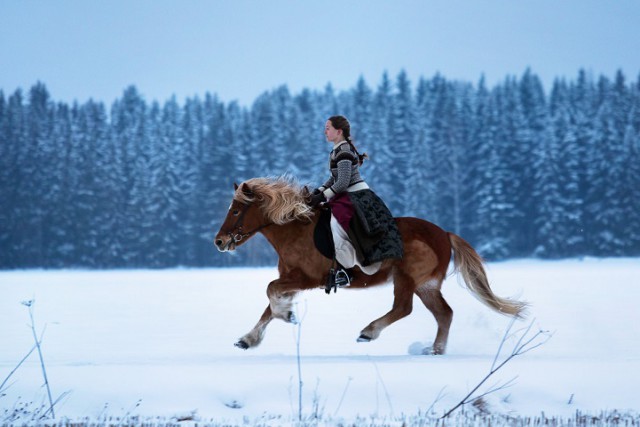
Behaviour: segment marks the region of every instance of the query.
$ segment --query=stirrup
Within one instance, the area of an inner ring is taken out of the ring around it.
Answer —
[[[335,272],[335,284],[339,287],[346,287],[350,285],[351,279],[348,273],[343,269],[339,269],[339,270]]]
[[[338,287],[346,287],[350,285],[352,279],[348,271],[343,268],[339,268],[338,270],[331,268],[328,275],[327,280],[325,284],[325,292],[330,295],[332,288],[335,294]]]
[[[335,279],[335,269],[331,268],[329,271],[325,285],[325,290],[326,294],[330,294],[332,289],[334,290],[334,293],[337,292],[337,287]]]

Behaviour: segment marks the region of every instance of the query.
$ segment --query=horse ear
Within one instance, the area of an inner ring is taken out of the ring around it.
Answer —
[[[234,184],[234,188],[237,192],[238,188],[244,194],[251,197],[252,195],[253,197],[253,193],[252,191],[247,184],[243,182],[239,185],[235,183]]]
[[[303,197],[306,197],[310,195],[310,192],[308,186],[304,185],[302,189],[302,193]]]

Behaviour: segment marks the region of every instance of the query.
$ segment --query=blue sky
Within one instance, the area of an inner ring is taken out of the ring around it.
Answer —
[[[90,98],[110,103],[130,84],[135,84],[146,99],[163,101],[175,94],[180,101],[189,96],[217,93],[224,102],[235,100],[248,106],[260,93],[286,83],[295,94],[303,88],[322,89],[329,81],[339,90],[352,87],[361,74],[372,87],[378,86],[384,70],[393,78],[404,68],[415,85],[419,76],[430,77],[439,72],[448,78],[477,82],[483,73],[491,85],[510,75],[521,75],[528,66],[543,79],[547,90],[555,77],[573,78],[581,67],[595,74],[612,75],[621,68],[629,80],[637,80],[640,67],[640,1],[634,0],[423,0],[327,0],[323,1],[291,0],[182,0],[120,0],[98,1],[72,0],[0,0],[0,88],[7,95],[19,87],[26,89],[39,80],[46,84],[54,100],[83,102]]]

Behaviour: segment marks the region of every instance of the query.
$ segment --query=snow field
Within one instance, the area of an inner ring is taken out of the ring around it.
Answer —
[[[0,273],[0,378],[1,382],[33,345],[26,308],[19,302],[33,298],[36,323],[39,331],[47,324],[42,347],[53,395],[71,392],[58,406],[58,416],[80,417],[140,415],[169,417],[194,411],[204,418],[239,420],[270,414],[294,417],[299,409],[295,327],[278,320],[270,323],[262,346],[242,352],[232,344],[252,328],[266,306],[266,284],[277,276],[274,268],[257,269],[106,271],[20,271]],[[430,357],[409,354],[433,341],[436,330],[435,320],[416,297],[412,314],[386,329],[378,340],[367,344],[355,341],[361,329],[391,308],[393,290],[389,285],[364,291],[339,290],[337,294],[325,295],[322,290],[304,292],[297,300],[298,316],[302,319],[300,344],[303,387],[303,413],[308,415],[317,410],[325,416],[352,418],[358,416],[397,416],[432,409],[441,414],[453,406],[487,374],[509,321],[481,304],[452,276],[443,285],[443,294],[455,312],[446,356]],[[519,297],[531,303],[528,320],[516,323],[515,331],[525,327],[535,318],[534,327],[554,332],[552,339],[538,349],[510,361],[487,385],[517,377],[514,386],[487,396],[490,411],[505,414],[532,416],[542,413],[568,417],[578,410],[595,413],[602,410],[639,410],[640,402],[637,391],[640,378],[640,341],[637,336],[640,265],[639,259],[589,259],[552,262],[525,260],[489,264],[487,268],[492,287],[498,295]],[[11,379],[7,395],[0,398],[0,414],[20,401],[43,400],[42,375],[34,354]],[[517,338],[512,336],[505,344],[503,355],[509,353]]]

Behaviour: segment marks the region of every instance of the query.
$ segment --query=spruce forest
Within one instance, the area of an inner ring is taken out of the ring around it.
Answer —
[[[614,76],[593,76],[582,70],[572,79],[557,79],[547,92],[534,72],[528,70],[518,77],[508,77],[491,88],[482,79],[474,83],[449,80],[440,74],[412,83],[404,71],[393,77],[385,73],[374,88],[361,77],[351,89],[338,91],[331,87],[292,94],[286,85],[261,94],[250,106],[222,102],[214,93],[178,101],[175,97],[164,102],[145,99],[134,85],[110,106],[96,100],[70,104],[56,101],[43,83],[7,94],[0,90],[0,268],[144,268],[244,266],[275,265],[276,254],[261,235],[237,251],[236,257],[218,253],[212,242],[232,200],[233,184],[252,177],[288,174],[314,189],[328,178],[328,154],[332,146],[323,137],[326,118],[341,113],[350,119],[355,145],[369,156],[360,173],[397,216],[420,216],[467,239],[486,259],[640,256],[640,80],[627,79],[620,71]]]

